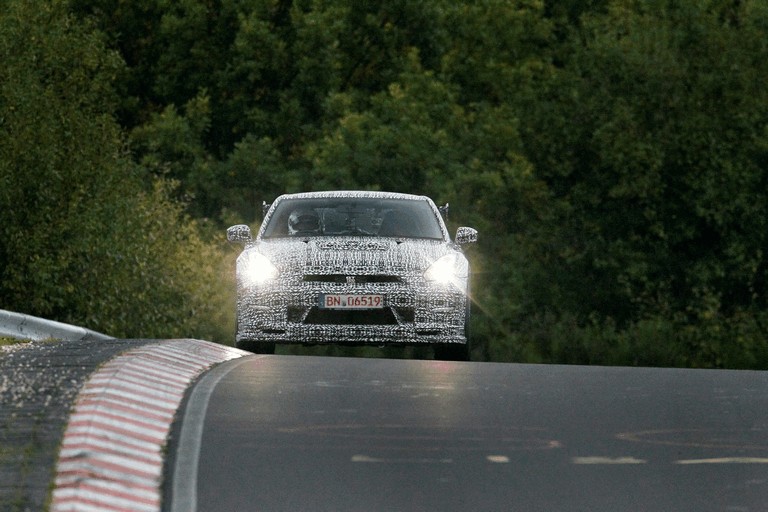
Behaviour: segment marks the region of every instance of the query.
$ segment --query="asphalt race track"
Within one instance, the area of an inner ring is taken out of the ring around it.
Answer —
[[[169,449],[173,465],[166,489],[165,510],[174,511],[611,511],[756,511],[768,508],[768,373],[756,372],[615,368],[284,356],[252,356],[222,364],[205,375],[194,387],[185,404],[184,417]]]

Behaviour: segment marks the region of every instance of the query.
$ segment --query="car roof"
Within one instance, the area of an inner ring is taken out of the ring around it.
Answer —
[[[426,196],[402,193],[378,191],[371,191],[340,190],[336,191],[326,191],[306,192],[290,194],[285,194],[278,197],[275,201],[286,199],[308,199],[331,198],[352,198],[356,197],[365,198],[392,199],[415,200],[431,200]]]

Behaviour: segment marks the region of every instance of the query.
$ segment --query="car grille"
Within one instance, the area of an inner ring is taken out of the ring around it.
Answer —
[[[356,284],[389,283],[402,283],[402,277],[395,275],[359,275],[337,274],[310,274],[303,277],[304,282],[334,283],[339,284],[345,284],[352,281]]]
[[[387,308],[364,310],[342,310],[324,309],[316,307],[307,308],[295,307],[289,307],[287,318],[289,323],[300,323],[308,325],[397,325],[401,322],[406,323],[413,323],[415,316],[414,308]]]
[[[390,308],[386,308],[370,310],[356,310],[350,311],[328,310],[312,307],[304,321],[305,324],[317,324],[321,325],[334,324],[375,325],[397,325],[397,321]]]

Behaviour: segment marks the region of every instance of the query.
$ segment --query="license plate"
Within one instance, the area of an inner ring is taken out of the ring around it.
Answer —
[[[320,296],[320,307],[327,309],[376,309],[385,307],[384,300],[384,296],[379,294],[324,294]]]

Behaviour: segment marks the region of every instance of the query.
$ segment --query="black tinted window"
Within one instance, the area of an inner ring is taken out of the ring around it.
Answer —
[[[438,218],[426,200],[359,198],[323,198],[321,199],[286,199],[280,202],[271,216],[262,236],[268,238],[295,236],[373,236],[407,238],[443,239]]]

